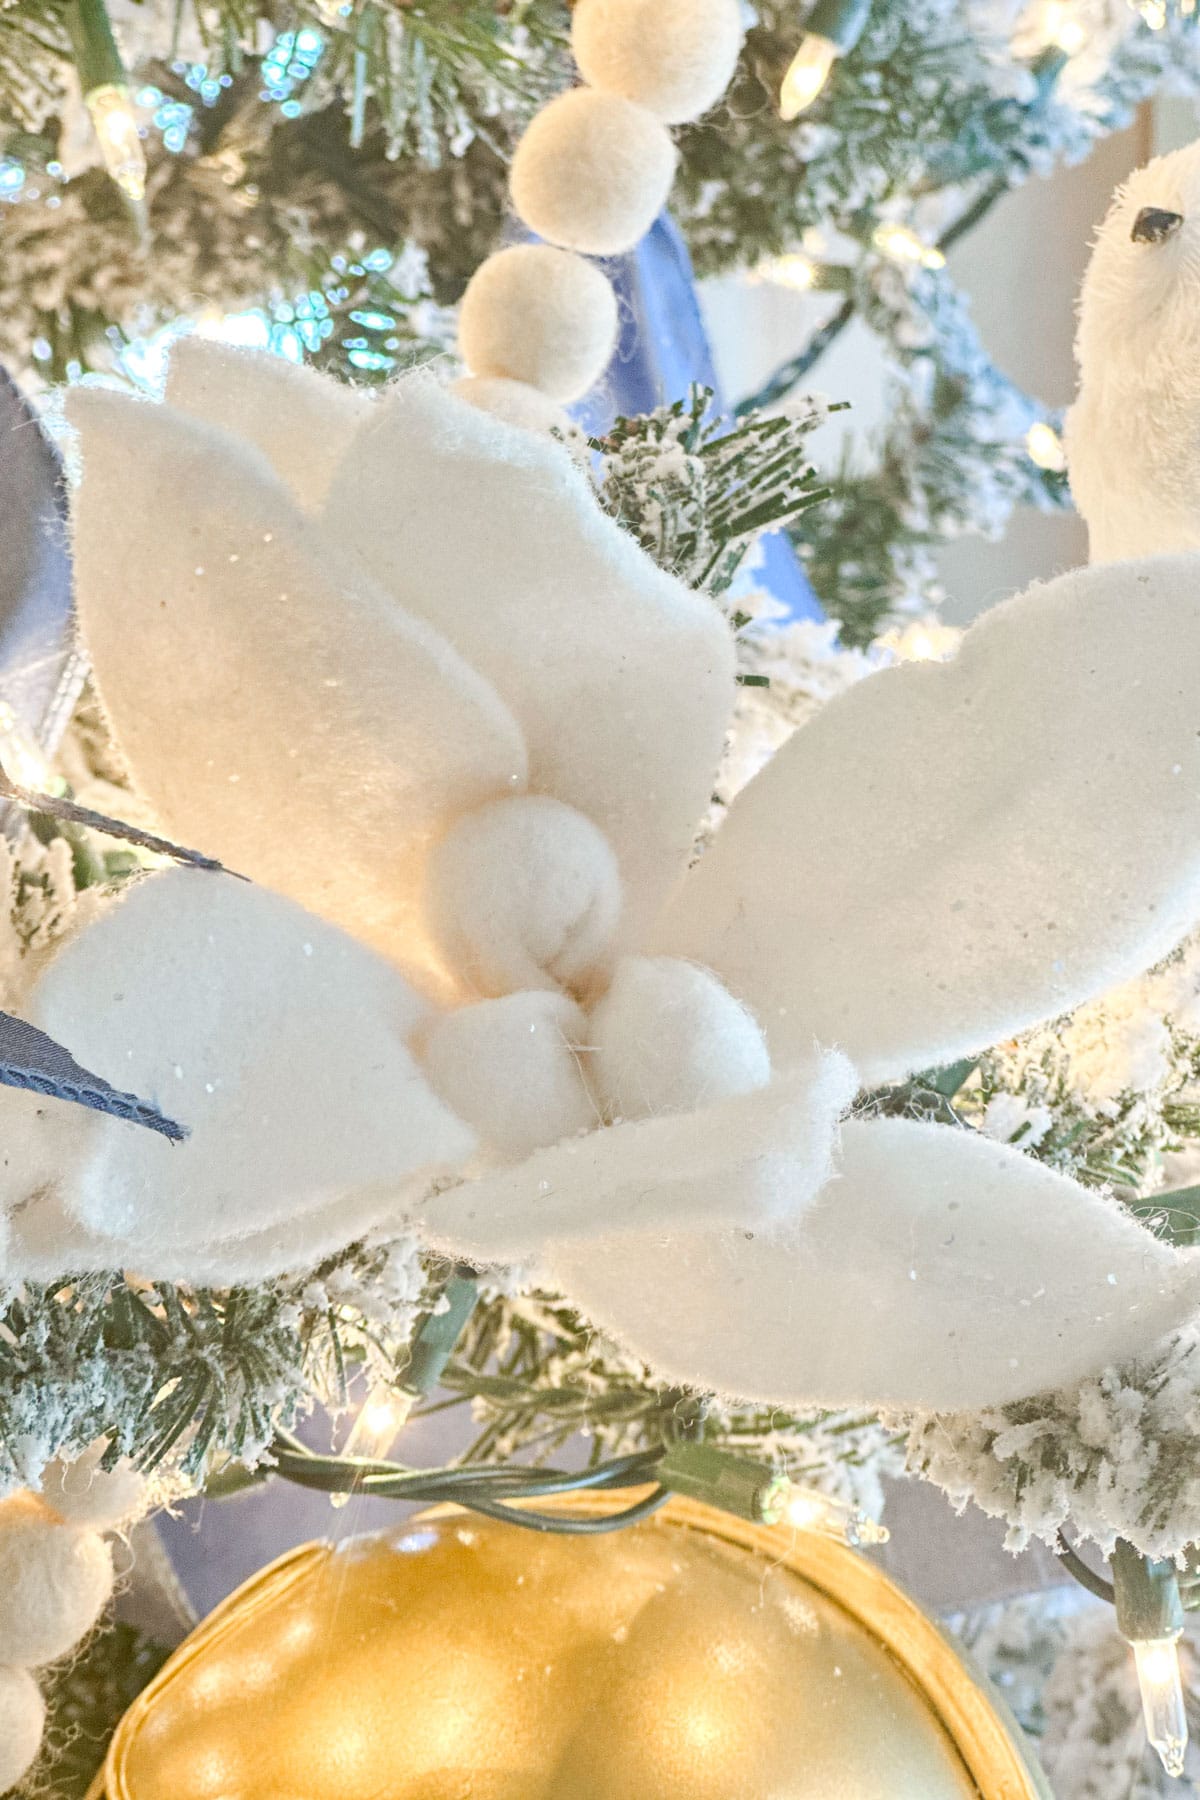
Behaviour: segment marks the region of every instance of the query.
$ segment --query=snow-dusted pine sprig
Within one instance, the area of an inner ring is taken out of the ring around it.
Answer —
[[[598,487],[601,503],[664,569],[716,597],[727,593],[748,552],[761,534],[789,523],[828,495],[808,457],[806,439],[836,407],[809,395],[786,415],[749,414],[732,424],[711,416],[712,391],[693,384],[687,398],[642,416],[618,419],[608,434],[591,442],[599,460]]]
[[[1191,1143],[1200,1133],[1200,938],[1191,938],[1162,966],[1082,1007],[1073,1014],[987,1052],[957,1098],[959,1109],[989,1135],[1024,1148],[1089,1185],[1111,1185],[1141,1213],[1153,1219],[1159,1190],[1184,1186],[1192,1177]]]
[[[140,1467],[182,1488],[203,1480],[214,1459],[257,1464],[280,1428],[291,1425],[318,1400],[337,1408],[348,1404],[348,1372],[365,1364],[379,1379],[396,1378],[430,1281],[414,1239],[368,1248],[356,1245],[307,1274],[216,1291],[170,1283],[147,1284],[119,1271],[20,1285],[0,1305],[0,1494],[36,1484],[45,1463],[58,1454],[76,1455],[102,1435]]]
[[[921,1414],[907,1420],[909,1468],[942,1488],[956,1505],[972,1504],[1009,1523],[1009,1546],[1017,1550],[1034,1537],[1053,1545],[1065,1527],[1078,1539],[1093,1539],[1107,1554],[1120,1536],[1149,1556],[1175,1556],[1200,1538],[1200,1329],[1189,1325],[1126,1367],[1109,1370],[1078,1386],[974,1414]]]

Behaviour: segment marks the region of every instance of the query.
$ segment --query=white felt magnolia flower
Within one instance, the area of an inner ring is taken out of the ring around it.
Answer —
[[[196,1280],[259,1277],[412,1219],[431,1243],[481,1263],[526,1261],[665,1375],[753,1399],[978,1407],[1079,1377],[1151,1341],[1200,1305],[1200,1264],[1152,1238],[1113,1202],[980,1135],[901,1119],[841,1119],[856,1090],[991,1044],[1142,970],[1172,947],[1200,915],[1200,582],[1189,559],[1116,565],[1063,577],[989,613],[950,663],[901,666],[860,682],[796,734],[736,801],[712,848],[685,874],[695,824],[706,808],[734,688],[728,631],[709,604],[658,571],[601,511],[567,453],[411,378],[374,401],[277,362],[192,343],[178,349],[164,406],[89,389],[71,396],[85,471],[74,509],[80,621],[101,695],[134,777],[172,834],[216,854],[254,883],[182,869],[148,878],[65,946],[28,995],[29,1016],[112,1082],[157,1100],[193,1129],[179,1148],[101,1117],[3,1092],[5,1264],[14,1276],[114,1265]]]

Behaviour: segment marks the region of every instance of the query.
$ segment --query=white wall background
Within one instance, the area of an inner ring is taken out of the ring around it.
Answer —
[[[1067,404],[1074,391],[1072,347],[1075,302],[1093,231],[1106,210],[1112,190],[1146,156],[1196,135],[1196,114],[1189,106],[1173,105],[1141,120],[1134,129],[1101,143],[1086,164],[1027,185],[1008,197],[951,255],[950,269],[969,295],[983,338],[1000,367],[1018,383],[1051,404]],[[837,307],[837,297],[801,294],[776,286],[729,279],[704,283],[702,298],[723,382],[733,397],[745,394],[803,345],[812,326]],[[950,600],[946,616],[961,621],[1034,580],[1084,561],[1087,539],[1073,514],[1044,515],[1030,509],[1014,516],[1002,541],[992,544],[971,536],[945,548],[941,564]],[[853,325],[813,372],[811,386],[853,404],[850,425],[855,434],[870,433],[882,415],[882,372],[878,350],[866,329]],[[816,441],[818,458],[833,460],[843,427],[832,421]]]

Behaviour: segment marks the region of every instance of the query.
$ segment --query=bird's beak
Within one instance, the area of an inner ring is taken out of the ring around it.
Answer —
[[[1131,233],[1132,242],[1158,244],[1170,238],[1184,222],[1184,216],[1180,213],[1153,207],[1147,207],[1140,210],[1135,219]]]

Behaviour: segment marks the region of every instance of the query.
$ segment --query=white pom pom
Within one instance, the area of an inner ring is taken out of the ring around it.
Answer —
[[[610,1118],[635,1119],[690,1110],[760,1089],[770,1080],[770,1060],[763,1035],[752,1015],[734,999],[710,971],[679,959],[632,957],[621,960],[608,993],[592,1012],[590,1074],[596,1091]]]
[[[98,1534],[61,1523],[39,1502],[23,1494],[0,1504],[0,1663],[36,1668],[55,1661],[73,1649],[91,1630],[111,1596],[114,1578],[110,1548]]]
[[[57,1515],[74,1525],[89,1527],[97,1531],[114,1529],[136,1519],[145,1508],[147,1484],[128,1459],[122,1458],[110,1472],[99,1467],[106,1447],[105,1440],[99,1440],[81,1456],[71,1461],[56,1459],[48,1465],[41,1486],[42,1498]]]
[[[577,399],[599,379],[615,347],[618,324],[617,300],[608,281],[598,269],[568,252],[545,245],[518,245],[499,251],[481,264],[464,293],[459,316],[459,348],[472,374],[521,381],[564,403]]]
[[[733,77],[742,40],[739,0],[578,0],[572,19],[572,46],[575,59],[585,80],[593,86],[639,103],[672,124],[697,118],[717,102]]]
[[[523,1158],[536,1148],[551,1145],[600,1123],[597,1109],[584,1082],[576,1046],[586,1042],[587,1022],[584,1011],[564,995],[542,991],[526,991],[460,1009],[439,1020],[426,1036],[422,1058],[433,1087],[454,1112],[474,1127],[484,1145],[508,1157]]]
[[[646,109],[616,95],[581,87],[565,92],[536,115],[517,146],[511,168],[510,187],[516,213],[533,230],[551,243],[592,255],[615,255],[631,249],[648,231],[667,200],[674,177],[677,153],[664,124]]]
[[[45,1722],[45,1706],[40,1692],[32,1676],[22,1668],[0,1667],[0,1793],[4,1793],[16,1785],[29,1770],[38,1754]]]
[[[600,829],[576,809],[545,795],[502,798],[464,815],[432,853],[427,872],[426,911],[428,925],[463,980],[483,995],[498,996],[524,989],[584,988],[605,966],[621,911],[621,884],[614,853]]]

